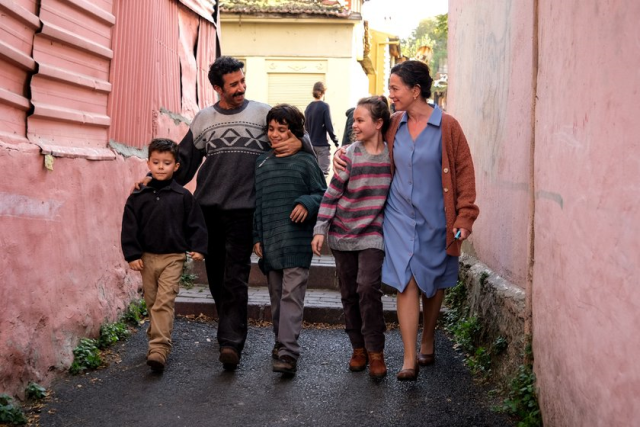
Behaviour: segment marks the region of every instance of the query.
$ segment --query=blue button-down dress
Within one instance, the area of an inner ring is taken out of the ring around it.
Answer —
[[[441,128],[442,112],[436,105],[427,125],[414,141],[409,133],[406,112],[401,120],[395,138],[393,149],[395,172],[388,197],[383,225],[385,256],[382,269],[382,282],[403,292],[413,275],[419,288],[429,297],[433,297],[438,289],[455,286],[458,274],[458,257],[446,255],[446,224],[444,206],[442,178],[442,133]]]

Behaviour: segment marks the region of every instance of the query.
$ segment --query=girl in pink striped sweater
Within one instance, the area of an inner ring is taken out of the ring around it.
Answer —
[[[353,353],[348,365],[351,371],[362,371],[369,365],[370,377],[383,378],[387,371],[383,353],[385,340],[384,334],[386,327],[383,314],[381,280],[381,269],[384,253],[382,226],[384,208],[391,181],[391,168],[388,148],[382,137],[389,125],[390,115],[387,98],[377,96],[360,99],[354,112],[353,130],[357,141],[350,145],[342,157],[347,163],[346,170],[335,173],[321,203],[312,243],[313,252],[319,255],[326,234],[335,259],[345,317],[346,330],[353,348]]]

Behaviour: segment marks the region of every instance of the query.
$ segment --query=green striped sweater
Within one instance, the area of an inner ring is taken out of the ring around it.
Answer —
[[[260,264],[262,270],[265,274],[270,271],[296,267],[309,268],[312,256],[311,243],[313,236],[313,229],[321,200],[326,189],[326,182],[314,156],[304,152],[299,152],[293,156],[278,158],[270,151],[258,157],[256,161],[255,187],[256,191],[256,208],[254,216],[254,244],[260,242],[263,250],[263,258]],[[303,223],[291,222],[290,215],[296,204],[302,204],[308,211],[307,217]]]

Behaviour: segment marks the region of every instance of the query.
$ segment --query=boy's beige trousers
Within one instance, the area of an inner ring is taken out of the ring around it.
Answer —
[[[147,333],[149,344],[148,354],[156,352],[162,354],[166,359],[172,347],[171,335],[173,327],[176,297],[179,291],[179,282],[183,271],[183,267],[187,255],[183,253],[171,254],[161,254],[143,253],[142,258],[144,267],[142,271],[143,289],[144,296],[150,320],[150,324]]]

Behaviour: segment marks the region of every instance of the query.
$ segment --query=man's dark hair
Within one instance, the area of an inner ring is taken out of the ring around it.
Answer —
[[[427,99],[431,97],[431,87],[433,82],[428,65],[420,61],[414,60],[409,60],[396,65],[391,69],[390,74],[395,74],[400,77],[404,84],[411,88],[415,87],[416,85],[420,85],[421,95],[422,98]]]
[[[151,153],[156,152],[162,153],[165,152],[170,152],[173,156],[176,162],[178,162],[178,144],[171,139],[163,138],[156,138],[151,141],[148,148],[148,156],[151,157]]]
[[[221,56],[212,64],[211,64],[208,75],[208,78],[212,86],[218,86],[222,88],[224,84],[223,75],[231,73],[244,69],[244,64],[240,61],[235,58],[227,56]]]
[[[278,123],[288,125],[289,129],[298,139],[302,139],[304,135],[304,124],[305,120],[304,116],[297,107],[287,104],[278,104],[269,111],[266,118],[266,130],[271,121],[274,120]]]

